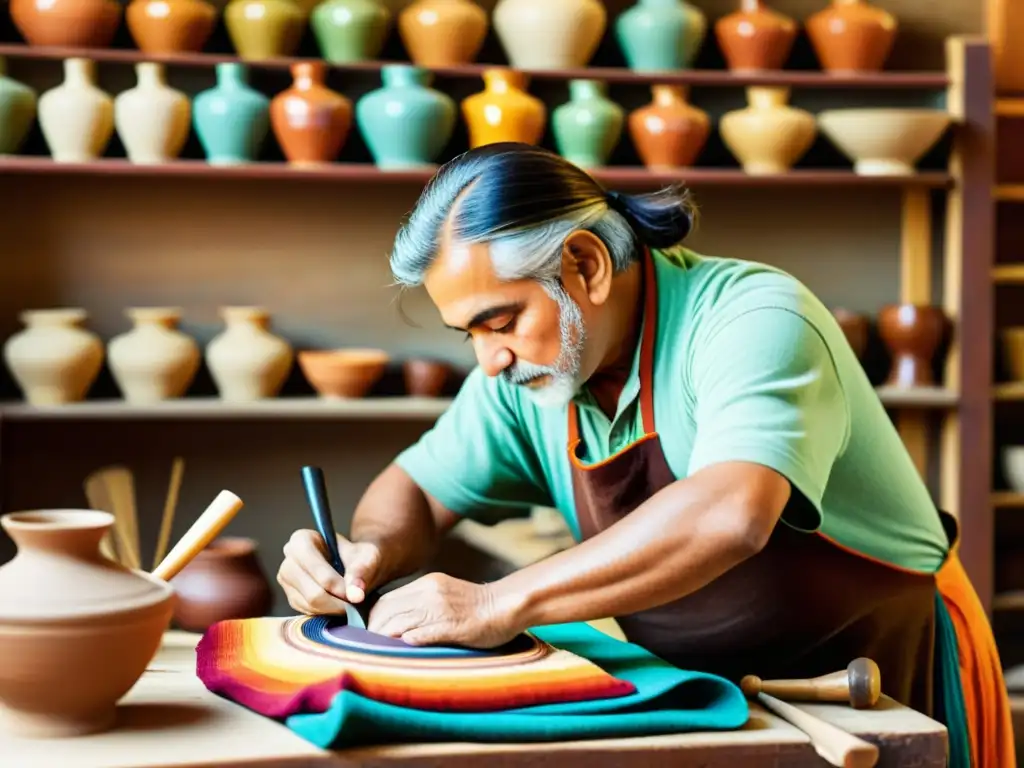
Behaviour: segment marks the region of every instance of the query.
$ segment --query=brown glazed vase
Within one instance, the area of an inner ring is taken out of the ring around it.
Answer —
[[[944,338],[948,321],[940,308],[924,305],[901,304],[884,307],[879,313],[878,320],[879,335],[892,355],[892,363],[886,385],[901,387],[919,387],[936,385],[933,370],[934,356]]]
[[[688,103],[688,86],[657,84],[651,87],[652,101],[647,105],[631,112],[627,121],[628,129],[639,156],[644,165],[651,169],[686,167],[694,163],[707,141],[710,131],[710,121],[707,113]]]
[[[398,32],[413,63],[423,67],[440,67],[457,66],[474,62],[484,41],[489,26],[486,12],[472,0],[416,0],[398,15]]]
[[[293,85],[273,98],[270,107],[270,118],[272,129],[288,161],[294,165],[313,165],[331,162],[337,158],[349,134],[352,121],[352,103],[348,98],[325,87],[324,82],[327,69],[325,63],[317,61],[292,64]]]
[[[176,624],[186,631],[203,632],[216,622],[232,619],[258,618],[267,614],[272,607],[273,596],[269,582],[256,555],[257,543],[252,539],[233,537],[222,537],[214,540],[189,563],[171,582],[177,597],[173,616]]]
[[[858,359],[862,360],[867,348],[869,329],[869,321],[864,315],[852,312],[844,308],[835,308],[832,313]]]
[[[126,22],[132,37],[139,49],[147,53],[178,53],[202,51],[214,28],[217,18],[216,8],[204,0],[132,0],[126,11]]]
[[[107,47],[113,39],[121,20],[123,6],[115,0],[10,0],[10,16],[16,28],[30,45],[93,48]]]
[[[797,35],[797,24],[790,18],[770,9],[763,0],[741,0],[739,10],[720,19],[715,25],[715,34],[729,69],[735,71],[780,70],[785,65]]]
[[[403,377],[407,393],[411,396],[436,397],[441,394],[449,378],[451,371],[450,366],[443,362],[424,359],[411,359],[403,362]]]
[[[892,48],[898,28],[898,22],[892,14],[868,4],[865,0],[833,0],[831,6],[812,15],[805,22],[806,31],[823,69],[830,72],[870,72],[882,70]]]

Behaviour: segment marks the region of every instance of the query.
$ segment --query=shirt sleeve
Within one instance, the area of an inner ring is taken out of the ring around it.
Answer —
[[[399,454],[395,461],[425,491],[454,513],[470,517],[494,508],[550,506],[551,502],[537,454],[522,424],[514,395],[496,378],[488,377],[478,367],[469,374],[449,408],[417,442]]]
[[[798,529],[812,531],[820,527],[823,517],[822,500],[832,467],[846,444],[849,425],[848,408],[839,376],[826,341],[806,318],[788,308],[754,308],[729,320],[702,341],[691,358],[690,374],[695,398],[696,438],[688,469],[691,474],[714,464],[729,461],[747,461],[770,467],[788,479],[796,492],[782,518]]]

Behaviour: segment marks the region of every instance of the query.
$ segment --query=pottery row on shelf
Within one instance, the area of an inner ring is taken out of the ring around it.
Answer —
[[[463,99],[459,108],[450,96],[431,87],[430,71],[409,64],[382,67],[383,86],[353,101],[325,85],[326,66],[320,61],[292,64],[293,85],[270,99],[248,85],[246,66],[235,62],[216,65],[217,84],[193,99],[167,84],[163,63],[136,63],[138,85],[112,98],[96,85],[94,61],[73,57],[64,61],[65,82],[37,97],[32,89],[0,74],[0,155],[18,152],[37,113],[44,138],[56,162],[84,162],[101,157],[116,129],[132,163],[153,164],[177,159],[193,125],[209,163],[221,165],[256,161],[271,131],[288,162],[299,167],[336,161],[355,124],[379,168],[393,170],[433,166],[451,139],[460,110],[472,148],[504,140],[540,144],[550,116],[544,102],[527,92],[528,76],[517,70],[499,67],[483,70],[484,89]],[[788,87],[748,87],[748,106],[722,115],[719,128],[724,143],[748,174],[785,173],[807,153],[820,130],[852,161],[859,174],[912,174],[916,162],[940,139],[951,119],[942,109],[882,108],[829,109],[816,115],[788,104]],[[627,132],[644,166],[656,170],[690,167],[697,161],[713,127],[707,113],[689,102],[686,85],[653,84],[651,102],[629,113],[609,98],[603,80],[570,80],[568,101],[552,109],[550,118],[556,151],[585,169],[603,166]]]
[[[395,17],[380,0],[230,0],[223,9],[223,20],[233,46],[242,59],[255,60],[294,55],[309,25],[324,59],[336,64],[376,59],[394,26],[412,62],[425,66],[452,66],[475,62],[491,24],[511,66],[523,69],[570,69],[588,66],[606,33],[611,33],[630,69],[641,71],[667,71],[689,68],[705,43],[710,25],[704,12],[687,0],[639,0],[610,23],[601,0],[498,0],[491,17],[472,0],[416,0]],[[202,51],[217,25],[218,7],[206,0],[130,0],[124,10],[118,0],[10,0],[11,21],[30,45],[109,47],[124,17],[132,40],[145,53],[181,53]],[[834,0],[807,18],[804,27],[823,70],[834,72],[861,72],[882,70],[899,28],[895,16],[863,0]],[[769,8],[765,0],[738,0],[738,9],[714,22],[714,36],[730,69],[741,71],[779,69],[785,65],[798,32],[798,22]]]
[[[96,334],[83,327],[88,314],[80,308],[26,310],[19,316],[26,327],[9,338],[3,348],[4,361],[28,403],[35,405],[57,405],[82,401],[98,377],[106,358],[111,374],[127,402],[145,404],[183,397],[195,378],[204,356],[195,340],[177,329],[182,314],[177,308],[129,308],[125,314],[134,322],[131,330],[110,340],[106,347]],[[314,389],[324,398],[364,397],[384,374],[390,358],[383,350],[353,348],[294,352],[291,343],[269,331],[270,314],[261,307],[231,306],[219,310],[226,327],[205,347],[205,361],[222,400],[234,402],[250,402],[277,396],[296,361]],[[407,393],[416,396],[438,396],[452,370],[442,362],[412,359],[402,365]]]

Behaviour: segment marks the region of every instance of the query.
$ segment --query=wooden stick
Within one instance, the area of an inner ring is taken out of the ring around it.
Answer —
[[[818,701],[848,704],[857,709],[873,707],[881,696],[881,674],[878,665],[870,658],[860,657],[851,661],[845,670],[809,679],[793,679],[765,680],[753,675],[744,676],[740,684],[743,691],[749,697],[763,692],[784,701]]]
[[[153,570],[152,575],[167,581],[173,578],[201,551],[207,546],[234,517],[244,504],[240,498],[227,490],[222,490],[173,548],[166,558]]]
[[[757,700],[775,714],[802,731],[809,737],[816,752],[831,765],[841,768],[874,768],[879,758],[878,747],[800,709],[763,693],[758,693]]]
[[[153,568],[156,569],[166,554],[183,476],[184,466],[184,459],[176,456],[172,465],[171,477],[165,502],[159,535],[153,560]]]

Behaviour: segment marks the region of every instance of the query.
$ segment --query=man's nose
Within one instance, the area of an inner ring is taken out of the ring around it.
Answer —
[[[483,338],[475,344],[475,352],[480,366],[486,375],[493,377],[498,375],[513,363],[514,357],[511,351],[503,344],[493,339]]]

